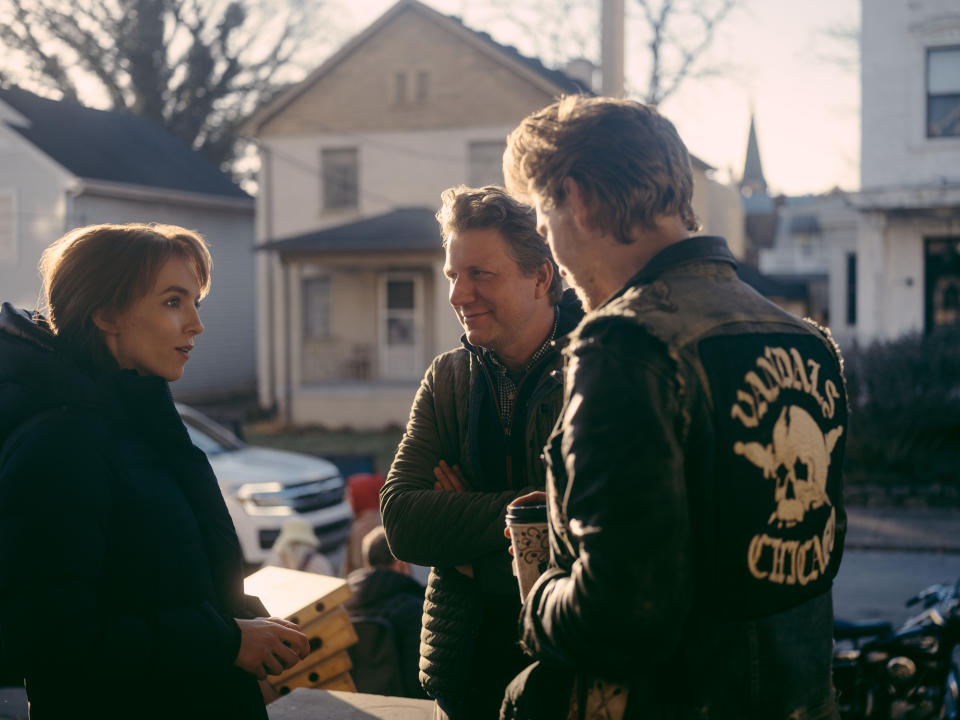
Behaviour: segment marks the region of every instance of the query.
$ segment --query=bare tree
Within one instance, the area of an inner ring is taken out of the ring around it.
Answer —
[[[639,32],[646,40],[648,69],[645,87],[636,91],[647,104],[658,105],[671,96],[689,78],[699,78],[718,73],[718,67],[704,68],[701,62],[714,40],[717,28],[741,2],[741,0],[634,0],[639,12],[640,22],[630,22],[630,29]]]
[[[674,94],[685,81],[718,73],[718,67],[704,67],[704,58],[715,39],[718,27],[739,7],[749,0],[633,0],[628,6],[626,25],[628,54],[639,55],[638,61],[645,69],[643,80],[628,78],[628,93],[650,104],[659,104]],[[493,27],[495,22],[486,17],[498,13],[500,22],[507,22],[529,39],[529,51],[536,52],[540,58],[555,65],[576,57],[584,57],[599,64],[599,32],[600,0],[532,1],[518,4],[512,0],[493,0],[488,13],[481,20]]]
[[[822,62],[836,66],[847,72],[856,73],[860,70],[860,28],[858,24],[849,23],[836,27],[821,29],[819,33],[819,41],[816,56]]]
[[[494,34],[505,34],[518,35],[525,39],[524,51],[533,55],[548,65],[559,66],[573,58],[585,58],[596,64],[599,57],[599,22],[598,0],[526,0],[520,3],[513,0],[488,0],[481,9],[473,11],[467,21],[474,26],[487,28]]]
[[[6,51],[0,77],[42,93],[133,112],[155,120],[222,167],[234,157],[235,129],[272,91],[307,37],[316,36],[316,3],[304,0],[15,0],[0,0],[0,40]]]

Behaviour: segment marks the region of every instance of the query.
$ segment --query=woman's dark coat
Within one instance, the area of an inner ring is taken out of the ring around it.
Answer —
[[[70,718],[93,712],[100,718],[266,718],[256,678],[232,666],[241,643],[235,617],[250,617],[242,591],[242,557],[235,532],[212,471],[203,453],[191,444],[163,380],[122,370],[96,376],[71,360],[47,330],[5,303],[0,318],[0,653],[25,676],[33,719]]]

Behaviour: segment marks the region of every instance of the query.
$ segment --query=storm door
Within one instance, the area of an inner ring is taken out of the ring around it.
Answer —
[[[422,278],[416,273],[391,273],[383,274],[380,279],[380,332],[379,336],[380,356],[380,377],[386,379],[416,379],[421,377],[424,370],[423,363],[423,295]]]

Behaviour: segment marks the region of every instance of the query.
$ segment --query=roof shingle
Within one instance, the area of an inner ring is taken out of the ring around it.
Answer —
[[[245,199],[250,197],[203,156],[150,119],[127,112],[95,110],[68,100],[54,101],[17,88],[0,88],[0,99],[30,121],[26,127],[10,123],[10,127],[78,178]]]
[[[310,252],[367,252],[433,250],[439,253],[441,249],[441,237],[434,210],[421,207],[402,207],[383,214],[263,244],[257,249],[270,249],[281,253]]]

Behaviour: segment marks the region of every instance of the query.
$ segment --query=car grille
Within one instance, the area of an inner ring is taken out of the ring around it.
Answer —
[[[334,523],[313,527],[319,543],[318,549],[324,552],[338,547],[345,542],[349,534],[353,519],[348,518]],[[259,544],[261,549],[270,550],[280,534],[279,529],[259,530]]]
[[[344,493],[344,489],[341,485],[339,488],[320,491],[298,496],[292,499],[291,505],[295,512],[302,513],[308,513],[317,510],[335,505],[342,501]]]

